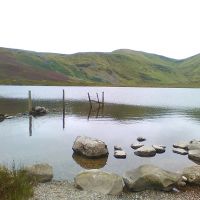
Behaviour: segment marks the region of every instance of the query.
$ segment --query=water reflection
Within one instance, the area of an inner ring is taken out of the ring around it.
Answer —
[[[108,156],[100,158],[96,158],[90,159],[80,155],[73,153],[72,157],[76,163],[80,165],[82,168],[87,169],[98,169],[102,168],[106,165],[108,158]]]
[[[99,120],[107,118],[117,121],[124,121],[137,120],[152,119],[160,117],[175,115],[179,115],[190,118],[197,121],[200,121],[200,108],[176,108],[178,109],[172,108],[162,107],[134,106],[128,105],[110,104],[106,103],[104,107],[99,107],[98,104],[93,106],[91,110],[89,103],[84,101],[66,101],[66,109],[63,113],[63,108],[62,101],[56,100],[33,100],[33,106],[39,105],[48,108],[49,112],[49,115],[63,115],[63,130],[65,127],[65,122],[66,116],[72,115],[75,116],[87,119],[93,119],[98,118]],[[28,112],[27,109],[28,105],[27,100],[21,99],[0,99],[0,113],[4,113],[11,115],[16,115],[20,113],[22,114]]]
[[[32,117],[33,116],[29,115],[29,136],[32,136]]]

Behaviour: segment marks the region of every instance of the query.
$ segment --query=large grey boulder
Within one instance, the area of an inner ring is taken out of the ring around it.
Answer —
[[[105,194],[118,195],[119,195],[122,193],[124,185],[123,178],[118,175],[117,174],[104,172],[96,169],[92,169],[94,170],[89,170],[79,173],[74,179],[75,185],[76,187],[84,190],[93,191]]]
[[[27,173],[29,175],[35,177],[37,181],[42,183],[51,181],[53,177],[53,169],[50,165],[46,164],[36,164],[34,165],[25,167],[24,169]]]
[[[156,150],[151,146],[147,147],[149,146],[144,146],[139,148],[133,153],[136,155],[143,157],[151,157],[156,155]]]
[[[85,156],[91,158],[107,156],[108,155],[108,151],[107,146],[103,141],[96,139],[84,136],[78,136],[75,141],[72,148],[74,152]]]
[[[125,184],[127,188],[133,191],[142,191],[147,189],[151,189],[169,191],[171,190],[178,185],[185,185],[185,183],[181,175],[179,174],[167,171],[155,166],[151,165],[143,165],[137,168],[137,169],[125,172],[124,176],[123,177]]]
[[[200,166],[196,165],[198,166],[193,166],[185,168],[183,171],[183,177],[184,175],[187,179],[187,182],[191,184],[198,185],[200,185]]]

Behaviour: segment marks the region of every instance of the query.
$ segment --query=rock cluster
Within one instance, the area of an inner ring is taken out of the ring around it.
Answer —
[[[136,143],[131,144],[131,148],[135,150],[134,154],[141,157],[152,157],[156,155],[156,153],[164,153],[165,151],[166,146],[160,145],[145,146],[144,144],[138,142]],[[137,140],[141,142],[146,140],[146,139],[142,137],[138,137]]]
[[[200,163],[200,141],[198,140],[193,140],[189,142],[178,142],[178,143],[173,145],[174,149],[173,147],[173,152],[176,153],[183,155],[187,155],[188,153],[188,158],[195,162]]]

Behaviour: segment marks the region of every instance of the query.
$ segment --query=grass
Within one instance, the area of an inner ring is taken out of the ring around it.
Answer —
[[[5,167],[0,167],[0,200],[26,200],[33,196],[33,187],[36,183],[36,182],[32,177],[28,176],[26,172],[22,169],[16,170],[14,165],[11,171]]]
[[[183,60],[177,60],[154,54],[129,50],[118,50],[108,53],[80,53],[68,55],[51,53],[40,53],[29,51],[10,49],[4,48],[0,48],[0,84],[27,85],[86,85],[109,86],[126,86],[169,87],[200,87],[200,54]]]

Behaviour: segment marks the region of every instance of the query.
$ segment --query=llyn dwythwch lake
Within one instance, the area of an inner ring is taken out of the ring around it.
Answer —
[[[0,113],[5,113],[12,117],[0,122],[0,164],[9,165],[14,161],[17,166],[21,166],[32,165],[38,163],[48,163],[53,167],[55,180],[67,179],[72,180],[75,175],[80,171],[84,169],[91,169],[96,168],[121,174],[128,169],[136,168],[143,164],[153,164],[167,170],[174,171],[179,171],[188,166],[196,165],[193,161],[189,160],[187,156],[177,154],[172,152],[172,145],[180,141],[187,141],[200,138],[200,89],[153,88],[115,87],[71,87],[41,86],[0,86]],[[78,135],[97,138],[105,142],[108,146],[109,154],[107,157],[96,159],[89,159],[74,154],[72,149],[73,143]],[[153,157],[139,157],[134,154],[134,150],[130,147],[132,143],[136,143],[139,136],[146,138],[145,145],[161,144],[166,146],[166,152],[162,154],[157,154]],[[36,117],[27,115],[28,111],[28,92],[30,89],[32,96],[32,102],[34,106],[38,105],[46,107],[49,111],[47,115]],[[94,106],[91,111],[88,99],[88,91],[92,99],[96,99],[96,92],[101,100],[101,93],[104,92],[105,103],[104,108],[98,109],[98,106]],[[127,154],[127,159],[117,159],[113,156],[114,152],[114,145],[121,145]],[[66,108],[65,117],[63,120],[62,90],[65,90],[65,102]]]

